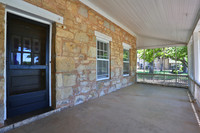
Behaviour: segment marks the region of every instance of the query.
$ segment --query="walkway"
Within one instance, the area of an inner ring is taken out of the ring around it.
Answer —
[[[13,130],[8,133],[199,133],[200,131],[189,101],[187,94],[187,89],[180,88],[166,87],[150,85],[141,84],[137,84],[132,86],[122,89],[107,95],[87,102],[72,108],[66,109],[58,113],[52,115],[43,119],[36,121],[32,123]]]

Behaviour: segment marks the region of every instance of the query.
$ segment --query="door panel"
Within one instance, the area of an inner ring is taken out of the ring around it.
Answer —
[[[7,16],[7,30],[8,28],[7,37],[7,96],[7,110],[8,118],[34,111],[39,109],[44,108],[49,106],[49,80],[48,82],[49,76],[49,43],[48,39],[49,33],[49,26],[41,23],[37,22],[15,15],[8,13]]]

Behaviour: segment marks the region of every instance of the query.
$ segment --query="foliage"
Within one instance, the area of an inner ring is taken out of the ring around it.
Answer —
[[[187,51],[187,47],[185,46],[181,47],[176,47],[160,48],[152,49],[138,50],[139,59],[140,58],[145,60],[145,61],[150,63],[153,62],[154,58],[171,58],[169,59],[180,61],[183,65],[184,66],[188,67],[188,62]]]

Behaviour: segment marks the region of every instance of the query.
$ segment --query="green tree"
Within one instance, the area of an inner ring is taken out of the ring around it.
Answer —
[[[187,48],[186,46],[182,47],[173,47],[163,48],[149,49],[145,49],[145,51],[143,50],[138,50],[138,56],[139,54],[140,58],[146,60],[144,61],[149,63],[149,73],[153,73],[153,63],[155,58],[161,59],[163,64],[163,59],[165,58],[169,58],[173,60],[176,60],[181,62],[183,66],[183,72],[186,72],[188,65]],[[162,71],[163,65],[162,63],[161,66],[160,70]]]

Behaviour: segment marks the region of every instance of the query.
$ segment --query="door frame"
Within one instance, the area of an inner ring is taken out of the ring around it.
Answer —
[[[4,21],[5,19],[4,31],[5,35],[4,33],[4,120],[8,119],[7,118],[7,98],[8,100],[7,91],[7,85],[6,87],[7,81],[7,68],[6,64],[7,52],[7,13],[9,13],[23,17],[31,20],[39,22],[45,24],[49,25],[49,80],[49,104],[50,108],[52,105],[52,101],[51,96],[52,98],[51,89],[51,57],[52,41],[52,21],[49,21],[38,16],[27,13],[23,11],[18,10],[10,7],[6,7],[5,10],[5,16]]]

